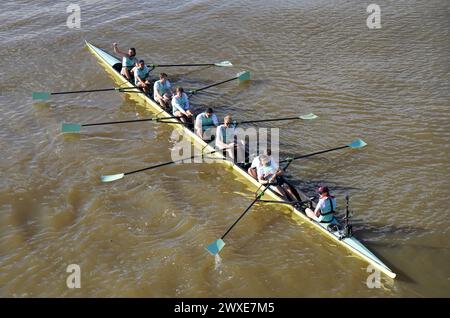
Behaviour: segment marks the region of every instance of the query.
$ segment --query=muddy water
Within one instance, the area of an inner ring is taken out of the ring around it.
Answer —
[[[218,2],[196,1],[170,1],[163,6],[131,0],[125,4],[102,1],[80,1],[81,29],[67,28],[66,3],[19,1],[2,3],[0,33],[1,73],[0,180],[0,295],[5,297],[42,296],[206,297],[210,296],[375,297],[450,296],[448,193],[449,189],[449,9],[447,1],[378,1],[382,11],[381,29],[371,30],[366,26],[367,4],[357,1],[234,1]],[[301,154],[344,145],[358,136],[369,144],[364,150],[336,152],[291,164],[289,171],[296,185],[308,192],[320,183],[329,184],[343,207],[345,192],[350,194],[357,237],[399,274],[395,282],[382,277],[381,288],[367,288],[366,264],[335,245],[281,207],[258,205],[230,234],[219,267],[202,248],[220,235],[252,199],[252,190],[221,164],[171,166],[131,176],[112,184],[100,184],[99,175],[132,170],[169,160],[172,128],[150,123],[96,127],[76,136],[61,135],[61,121],[90,122],[139,118],[152,115],[142,105],[115,92],[68,95],[53,98],[47,103],[35,103],[30,98],[32,91],[53,91],[113,87],[113,83],[84,46],[84,38],[109,51],[114,41],[124,48],[136,46],[139,56],[153,63],[182,63],[231,60],[236,68],[165,69],[175,82],[191,89],[233,76],[238,70],[252,70],[253,80],[247,85],[228,84],[191,99],[196,110],[212,105],[220,117],[229,112],[237,119],[281,117],[313,112],[320,117],[312,122],[281,122],[257,127],[279,127],[282,155]],[[75,263],[81,267],[81,289],[67,289],[67,265]]]

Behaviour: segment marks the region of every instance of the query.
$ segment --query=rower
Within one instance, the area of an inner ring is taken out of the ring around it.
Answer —
[[[227,114],[224,118],[224,123],[218,126],[216,130],[216,134],[215,143],[216,147],[223,151],[224,155],[228,155],[234,162],[235,158],[234,151],[237,148],[238,154],[241,149],[241,143],[243,146],[243,140],[238,141],[236,137],[235,125],[232,122],[232,116]]]
[[[308,217],[318,222],[325,223],[331,223],[334,217],[333,214],[336,208],[336,200],[334,196],[330,195],[329,190],[327,186],[322,186],[316,191],[321,195],[314,211],[309,208],[308,207],[305,211]]]
[[[154,83],[154,100],[159,103],[160,107],[167,108],[168,104],[170,101],[172,97],[173,93],[172,94],[171,84],[167,78],[168,77],[166,73],[160,73],[159,78],[159,80]]]
[[[293,186],[286,181],[283,176],[283,171],[279,168],[278,164],[271,160],[271,158],[267,155],[263,154],[258,156],[260,164],[256,167],[257,173],[257,177],[258,181],[262,184],[267,184],[275,175],[275,179],[272,181],[274,186],[276,187],[278,193],[284,197],[289,201],[302,201],[298,193]]]
[[[180,120],[184,123],[188,122],[193,125],[194,116],[193,112],[191,110],[188,97],[186,93],[184,93],[184,89],[182,87],[178,87],[177,86],[175,95],[173,97],[171,102],[172,106],[172,112],[174,116],[180,117]]]
[[[195,130],[197,135],[203,139],[204,139],[205,135],[204,137],[205,132],[212,128],[216,128],[219,125],[217,117],[214,113],[213,109],[211,108],[207,108],[206,111],[197,115],[195,122]]]
[[[261,165],[260,162],[260,157],[261,155],[257,156],[252,160],[253,161],[249,169],[248,167],[248,174],[250,174],[253,178],[258,179],[257,172],[257,168]],[[278,165],[271,155],[271,149],[267,149],[265,152],[265,156],[266,154],[270,159],[272,164],[277,168],[278,168]]]
[[[133,76],[131,71],[136,64],[137,62],[136,53],[136,49],[134,48],[129,48],[128,53],[122,52],[124,51],[119,50],[117,43],[113,43],[114,52],[119,55],[122,59],[122,64],[121,75],[125,76],[130,82]]]
[[[150,89],[151,82],[150,79],[150,70],[145,64],[144,60],[140,60],[137,65],[133,70],[135,77],[135,85],[140,88],[147,94],[149,93]]]

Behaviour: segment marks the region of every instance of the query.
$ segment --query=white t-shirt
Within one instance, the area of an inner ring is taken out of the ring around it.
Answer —
[[[164,84],[162,84],[161,80],[155,81],[154,86],[154,92],[158,91],[157,92],[162,96],[166,93],[170,92],[171,88],[171,83],[166,79]],[[156,99],[156,94],[154,93],[154,99]]]
[[[315,212],[316,211],[318,211],[324,208],[325,206],[325,201],[329,198],[325,197],[322,197],[324,198],[320,198],[316,206]]]

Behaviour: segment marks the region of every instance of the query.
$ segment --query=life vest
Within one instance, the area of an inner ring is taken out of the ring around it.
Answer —
[[[229,140],[234,140],[235,132],[234,134],[234,129],[230,127],[231,128],[228,128],[223,125],[221,126],[222,138],[223,138],[222,142],[226,144],[229,143]]]
[[[320,213],[322,217],[321,222],[331,222],[331,221],[333,218],[333,213],[335,213],[336,201],[336,199],[332,196],[328,197],[327,197],[324,202],[324,208],[323,206],[320,210]]]
[[[202,115],[201,120],[202,126],[202,130],[205,131],[206,131],[211,128],[215,126],[214,124],[213,115],[208,118],[204,115]]]

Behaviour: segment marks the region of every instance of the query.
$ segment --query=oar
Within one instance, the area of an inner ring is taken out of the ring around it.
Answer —
[[[296,120],[300,119],[305,120],[312,120],[316,118],[318,118],[318,116],[312,113],[309,113],[311,114],[297,116],[295,117],[273,118],[275,119],[264,119],[245,121],[233,121],[233,124],[237,125],[240,124],[254,123],[265,122],[281,121],[292,120]],[[163,121],[157,121],[160,123],[164,123],[175,124],[173,123],[175,122]],[[183,124],[185,123],[174,123],[176,124]],[[222,122],[218,124],[223,124],[223,122]]]
[[[173,117],[153,118],[139,119],[133,120],[113,121],[109,122],[91,123],[86,124],[72,123],[62,123],[62,132],[65,133],[76,133],[80,131],[81,127],[94,126],[103,125],[116,124],[131,123],[138,122],[153,121],[157,122],[162,121],[160,122],[167,123],[161,120],[164,120],[178,118],[180,118],[176,116],[171,116]]]
[[[153,68],[160,67],[188,67],[195,66],[193,67],[200,66],[211,66],[226,67],[230,67],[234,65],[229,61],[221,61],[223,62],[214,63],[210,63],[190,64],[151,64],[147,66],[151,67],[155,67]]]
[[[206,249],[210,254],[215,255],[219,253],[223,248],[225,246],[225,242],[223,240],[226,236],[233,228],[244,216],[259,199],[263,196],[265,191],[270,187],[270,183],[271,181],[270,179],[268,183],[266,186],[256,197],[251,203],[244,211],[239,217],[228,229],[221,237],[221,238],[215,241],[206,247]]]
[[[277,118],[271,119],[261,119],[257,120],[241,121],[234,121],[233,123],[237,125],[238,124],[254,123],[265,122],[281,121],[292,120],[296,120],[300,119],[305,120],[312,120],[319,117],[312,113],[309,114],[292,117]]]
[[[82,126],[83,127],[114,124],[132,123],[139,122],[153,121],[159,123],[177,124],[186,125],[186,123],[180,122],[166,121],[167,119],[180,118],[176,116],[171,116],[173,117],[156,118],[138,119],[134,120],[114,121],[110,122],[90,123],[86,124],[72,123],[62,123],[62,133],[76,133],[80,131]],[[310,114],[293,117],[278,118],[272,119],[267,119],[246,121],[234,122],[234,124],[254,123],[259,122],[286,121],[284,120],[296,120],[300,119],[305,120],[312,120],[319,117],[314,114],[310,112]]]
[[[171,161],[159,164],[144,168],[128,172],[117,174],[111,175],[101,176],[101,181],[104,182],[109,182],[121,179],[125,176],[128,175],[140,172],[157,168],[184,161],[184,160],[195,159],[193,158],[203,157],[204,155],[208,155],[216,152],[216,150],[211,152],[199,155],[194,155],[188,158],[181,159],[173,161]]]
[[[138,89],[135,87],[126,87],[122,88],[120,87],[116,87],[114,88],[97,89],[87,90],[70,91],[58,92],[32,92],[32,96],[33,100],[47,100],[49,99],[51,95],[59,95],[66,94],[83,93],[96,92],[113,91],[126,92],[124,91],[131,93],[131,92],[142,93],[141,91],[126,91],[129,89]]]
[[[351,142],[351,143],[344,146],[334,148],[326,150],[321,151],[299,156],[286,158],[285,160],[280,161],[280,163],[287,162],[287,164],[283,169],[285,171],[292,161],[303,158],[311,157],[312,156],[325,153],[342,149],[347,148],[357,149],[365,147],[367,144],[361,139],[356,139]]]
[[[249,71],[244,71],[239,73],[238,74],[237,72],[236,77],[220,82],[213,84],[197,89],[188,91],[188,93],[192,95],[203,90],[223,84],[234,80],[245,81],[250,79],[250,75],[251,76]]]

